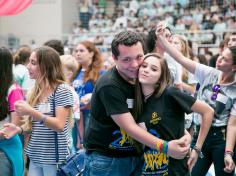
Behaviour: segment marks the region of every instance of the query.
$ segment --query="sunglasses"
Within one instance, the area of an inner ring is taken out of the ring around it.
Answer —
[[[220,89],[221,89],[219,84],[215,84],[217,85],[213,85],[212,88],[213,93],[211,97],[211,100],[214,101],[217,99],[217,96],[220,91]]]

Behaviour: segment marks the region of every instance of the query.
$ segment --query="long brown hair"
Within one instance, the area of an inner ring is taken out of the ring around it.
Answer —
[[[35,52],[40,72],[40,77],[36,80],[35,85],[32,90],[29,97],[29,103],[32,107],[33,106],[40,102],[40,98],[42,98],[42,96],[45,90],[50,90],[50,89],[54,90],[58,85],[65,82],[64,73],[63,75],[62,67],[59,55],[55,50],[49,47],[45,46],[42,47],[36,48],[36,49],[32,51]]]
[[[99,76],[99,72],[101,69],[103,65],[103,63],[101,55],[99,51],[92,42],[88,41],[83,41],[78,44],[80,44],[86,47],[86,48],[89,52],[93,52],[94,54],[92,58],[91,66],[90,64],[88,68],[86,71],[85,71],[83,80],[85,81],[83,82],[92,81],[94,85],[96,82]],[[76,76],[81,70],[83,65],[79,64],[78,70]]]
[[[144,56],[144,60],[150,57],[154,57],[160,61],[161,70],[161,74],[159,79],[155,86],[154,94],[157,98],[161,96],[165,89],[170,85],[171,85],[171,77],[170,73],[166,60],[158,54],[156,53],[150,53]],[[135,88],[135,92],[134,111],[134,117],[136,121],[138,117],[142,112],[143,110],[143,101],[144,97],[143,97],[141,85],[138,80],[137,78],[136,80]]]
[[[6,118],[9,113],[9,107],[7,98],[8,92],[8,90],[13,82],[13,74],[12,70],[13,58],[11,53],[8,49],[4,47],[0,47],[0,81],[1,79],[0,88],[0,121]]]

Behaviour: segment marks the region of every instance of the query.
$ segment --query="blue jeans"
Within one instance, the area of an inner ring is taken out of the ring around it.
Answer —
[[[74,127],[73,126],[71,133],[72,131],[73,145],[74,149],[79,150],[77,147],[77,138],[78,136],[82,139],[81,143],[83,140],[84,136],[81,136],[80,131],[79,133],[78,122],[79,121],[75,120]],[[90,112],[86,112],[88,111],[84,112],[82,110],[83,120],[84,134],[85,136],[85,133],[88,127],[90,116]]]
[[[83,112],[84,128],[84,137],[85,135],[85,134],[88,128],[90,117],[90,112]]]
[[[13,175],[12,167],[10,162],[9,160],[3,151],[0,150],[0,160],[1,158],[0,165],[1,170],[0,173],[1,171],[0,175],[11,176]]]
[[[91,152],[90,154],[86,153],[84,163],[85,161],[85,169],[83,175],[84,176],[140,176],[141,174],[142,166],[141,157],[135,157],[115,158],[105,156],[97,152]]]
[[[224,161],[224,155],[226,140],[226,127],[211,127],[206,138],[206,139],[202,148],[202,153],[203,151],[204,158],[198,158],[196,165],[193,168],[192,172],[192,176],[205,176],[207,173],[212,163],[213,162],[215,170],[215,175],[218,176],[232,176],[234,175],[234,171],[231,173],[227,173],[223,170],[225,166]],[[195,145],[198,135],[199,131],[199,127],[197,127],[197,129],[193,137],[193,141],[192,145]],[[235,161],[235,155],[234,157],[234,163]]]
[[[29,176],[56,176],[57,170],[57,166],[55,165],[47,165],[34,163],[31,161],[30,160],[29,169]]]
[[[78,120],[75,119],[74,125],[71,131],[72,135],[73,143],[73,149],[76,150],[77,150],[77,136],[79,135],[78,132],[79,134],[78,129],[79,131],[78,126]]]

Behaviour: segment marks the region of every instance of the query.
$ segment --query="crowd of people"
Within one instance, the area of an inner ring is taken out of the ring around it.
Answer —
[[[106,44],[110,45],[112,38],[106,34],[113,32],[121,31],[125,29],[138,31],[139,32],[148,32],[150,28],[154,27],[158,21],[166,21],[176,33],[188,33],[187,38],[198,43],[203,43],[218,44],[220,37],[222,31],[229,30],[234,30],[236,27],[236,9],[234,1],[221,0],[207,1],[192,0],[178,1],[168,0],[170,1],[150,0],[146,1],[140,0],[130,0],[124,1],[120,0],[115,8],[114,13],[108,12],[108,3],[102,6],[98,1],[85,0],[79,3],[80,21],[73,24],[72,29],[72,34],[69,38],[68,43],[72,46],[85,38],[89,38],[99,44]],[[201,33],[201,30],[212,30],[209,32]],[[88,9],[85,12],[84,9]]]
[[[84,151],[84,176],[112,175],[117,176],[131,175],[160,176],[168,175],[173,176],[205,176],[213,163],[216,176],[233,176],[235,172],[236,154],[236,46],[236,32],[228,33],[221,43],[219,53],[208,60],[204,55],[198,55],[194,53],[186,36],[173,33],[178,29],[171,28],[167,21],[155,22],[155,26],[148,27],[146,32],[131,30],[124,28],[112,37],[110,55],[105,54],[96,46],[96,42],[92,42],[85,36],[84,40],[76,42],[71,53],[65,53],[62,41],[54,39],[47,41],[40,47],[33,49],[25,45],[21,46],[16,52],[11,52],[7,47],[0,47],[0,77],[2,81],[0,85],[0,154],[1,158],[0,165],[2,176],[57,176],[57,166],[64,162],[69,155],[79,151]],[[171,0],[169,6],[161,4],[162,8],[171,7]],[[136,8],[137,15],[141,10],[142,6]],[[161,5],[154,1],[148,5]],[[210,9],[218,13],[216,6]],[[105,7],[101,1],[100,6]],[[130,5],[136,1],[132,0]],[[190,7],[196,10],[197,7]]]

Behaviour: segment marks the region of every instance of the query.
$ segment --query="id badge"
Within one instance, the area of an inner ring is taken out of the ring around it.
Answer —
[[[132,109],[133,107],[134,100],[132,99],[127,99],[126,101],[129,109]]]
[[[39,111],[42,113],[49,113],[50,111],[50,103],[43,103],[39,105]]]

